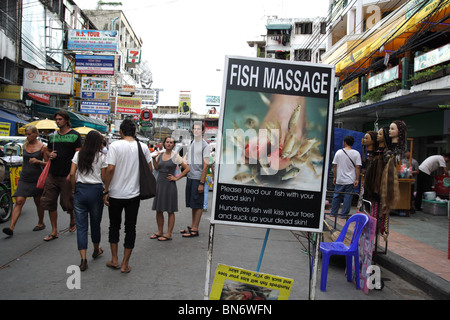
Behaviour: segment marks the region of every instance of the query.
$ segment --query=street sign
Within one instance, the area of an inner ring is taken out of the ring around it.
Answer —
[[[153,115],[151,111],[147,109],[143,109],[141,112],[141,121],[150,121],[152,119]]]

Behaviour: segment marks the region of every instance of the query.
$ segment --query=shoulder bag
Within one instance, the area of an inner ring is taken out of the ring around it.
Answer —
[[[140,199],[143,200],[149,199],[154,197],[156,193],[156,180],[154,176],[150,170],[148,163],[142,150],[139,141],[137,141],[138,153],[139,163],[140,195]]]

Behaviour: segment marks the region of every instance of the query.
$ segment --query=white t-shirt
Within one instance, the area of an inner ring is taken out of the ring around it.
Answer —
[[[359,152],[353,149],[349,150],[345,150],[347,156],[341,148],[336,153],[333,160],[333,165],[337,164],[336,175],[336,184],[345,185],[353,184],[356,178],[355,166],[361,166],[361,157]],[[349,156],[353,160],[353,164],[349,158]]]
[[[419,167],[419,170],[429,175],[434,171],[439,169],[441,167],[446,168],[447,166],[444,157],[440,155],[435,155],[427,158],[423,161]]]
[[[119,140],[114,142],[110,145],[107,157],[107,163],[115,166],[114,174],[109,187],[109,196],[113,198],[122,199],[130,199],[139,196],[140,192],[139,177],[139,166],[137,145],[136,141]],[[151,162],[151,154],[146,144],[139,142],[147,162]]]
[[[76,174],[76,182],[88,184],[99,184],[103,183],[101,175],[101,169],[107,167],[106,159],[106,155],[102,152],[98,152],[98,153],[94,160],[92,166],[94,171],[86,173],[82,173],[78,168]],[[72,160],[74,164],[78,165],[79,151],[77,151],[74,156]]]

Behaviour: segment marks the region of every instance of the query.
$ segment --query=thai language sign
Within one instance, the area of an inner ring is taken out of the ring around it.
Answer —
[[[349,83],[343,86],[343,100],[347,99],[359,93],[359,78],[356,78]]]
[[[100,30],[77,30],[73,29],[68,31],[68,50],[91,51],[110,51],[112,52],[117,51],[117,31],[111,30],[104,31]]]
[[[331,66],[259,59],[232,58],[227,57],[224,91],[219,123],[220,143],[216,149],[218,153],[217,172],[214,191],[212,223],[217,223],[311,231],[322,230],[323,210],[325,203],[326,185],[332,123],[334,70]]]
[[[115,56],[105,56],[83,55],[76,55],[75,64],[75,74],[85,74],[106,75],[114,75],[114,66]]]
[[[217,268],[210,296],[210,300],[244,300],[248,301],[255,300],[288,300],[293,284],[293,279],[266,274],[235,267],[219,264]]]
[[[70,95],[72,92],[73,73],[44,70],[37,70],[24,68],[23,88],[25,92],[35,92],[53,94],[59,94]]]

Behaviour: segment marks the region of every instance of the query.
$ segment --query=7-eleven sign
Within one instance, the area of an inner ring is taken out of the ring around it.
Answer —
[[[141,50],[137,49],[127,49],[127,62],[125,63],[132,63],[136,64],[141,62]]]

